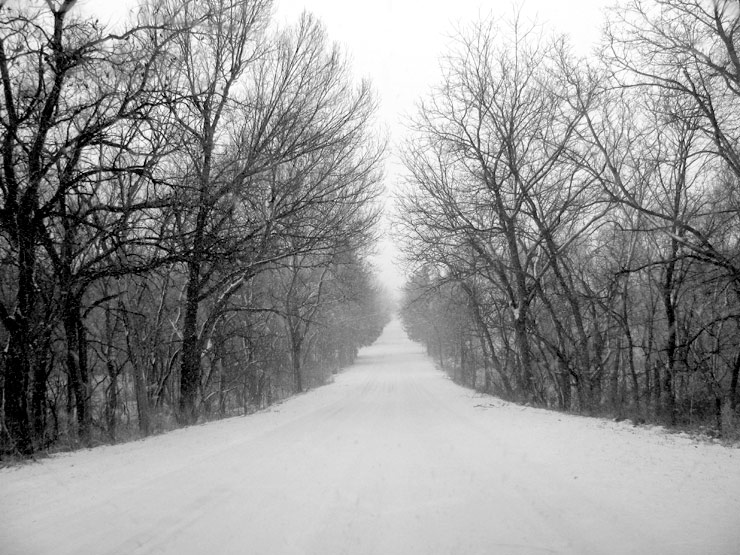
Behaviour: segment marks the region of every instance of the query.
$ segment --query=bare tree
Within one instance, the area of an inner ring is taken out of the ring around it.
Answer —
[[[89,285],[101,277],[131,271],[122,244],[146,243],[150,235],[145,227],[137,227],[135,214],[155,205],[147,174],[158,151],[159,133],[155,126],[146,122],[153,105],[151,83],[161,51],[144,47],[153,28],[135,25],[119,35],[109,34],[93,20],[79,20],[72,12],[76,0],[66,0],[18,9],[1,8],[0,73],[3,100],[0,109],[3,168],[0,186],[3,204],[0,221],[7,270],[13,274],[15,282],[0,304],[0,316],[7,334],[5,413],[8,429],[20,452],[29,453],[32,448],[25,403],[29,379],[39,385],[45,378],[34,365],[35,341],[46,334],[39,327],[42,295],[58,300],[65,335],[68,382],[75,401],[80,437],[87,442],[90,429],[89,389],[82,299]],[[38,273],[44,267],[54,276],[56,292],[39,290]],[[39,246],[43,246],[46,257],[39,257]]]
[[[211,333],[232,298],[254,275],[278,259],[325,247],[325,238],[340,229],[331,223],[351,204],[357,212],[373,197],[380,152],[367,135],[374,104],[367,83],[354,88],[344,59],[336,48],[329,48],[322,26],[307,14],[293,27],[272,38],[264,33],[270,2],[217,0],[183,7],[178,3],[157,4],[153,14],[193,29],[179,37],[172,52],[173,63],[166,77],[172,89],[171,108],[182,129],[184,160],[179,165],[184,171],[172,177],[182,202],[176,215],[181,237],[178,245],[187,276],[182,333],[180,412],[186,422],[197,418],[197,399],[201,381],[201,357]]]
[[[738,54],[738,41],[740,37],[740,8],[735,0],[660,0],[648,2],[641,0],[631,0],[612,10],[606,31],[604,53],[619,83],[625,86],[643,88],[656,87],[682,99],[696,126],[714,145],[715,151],[727,164],[736,175],[740,176],[740,156],[738,152],[738,103],[740,99],[740,58]]]
[[[539,395],[535,388],[536,370],[530,343],[533,321],[530,310],[538,294],[541,274],[554,269],[566,294],[572,289],[560,269],[564,248],[599,216],[588,205],[589,179],[581,181],[571,160],[585,108],[574,101],[573,84],[568,79],[575,75],[563,40],[547,41],[540,35],[541,30],[518,19],[513,22],[505,35],[490,22],[480,23],[458,39],[458,48],[447,58],[443,82],[429,101],[422,104],[415,128],[417,134],[405,157],[412,187],[419,188],[401,201],[407,235],[411,237],[414,252],[432,247],[436,262],[458,267],[464,273],[465,259],[482,261],[487,270],[479,274],[493,279],[506,297],[516,344],[519,389],[531,397]],[[569,297],[577,325],[581,312],[574,294]],[[580,324],[580,342],[586,341],[585,330]]]

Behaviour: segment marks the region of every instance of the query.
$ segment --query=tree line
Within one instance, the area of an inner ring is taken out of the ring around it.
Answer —
[[[404,154],[406,184],[399,198],[399,228],[413,272],[404,290],[403,322],[410,335],[423,343],[459,381],[509,399],[579,412],[679,424],[704,425],[725,434],[737,433],[740,326],[740,4],[735,0],[626,0],[609,11],[597,55],[577,56],[565,36],[556,36],[520,17],[485,20],[461,30],[442,63],[442,81],[420,104]]]
[[[153,432],[211,417],[251,411],[325,381],[378,336],[391,310],[366,260],[378,220],[384,146],[374,126],[376,102],[369,83],[353,79],[346,57],[329,40],[320,22],[308,13],[284,28],[272,24],[270,0],[143,1],[124,27],[111,29],[80,13],[76,0],[50,0],[17,7],[0,1],[0,235],[0,393],[2,398],[0,452],[27,455],[44,448],[75,446]]]

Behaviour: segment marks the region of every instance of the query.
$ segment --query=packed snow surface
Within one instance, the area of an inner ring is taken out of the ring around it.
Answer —
[[[267,412],[184,429],[142,441],[78,452],[0,471],[0,553],[5,554],[309,554],[627,554],[740,554],[740,451],[650,429],[520,407],[458,387],[436,369],[418,346],[407,340],[397,322],[390,324],[376,345],[363,350],[355,366],[338,376],[334,383],[291,400]]]

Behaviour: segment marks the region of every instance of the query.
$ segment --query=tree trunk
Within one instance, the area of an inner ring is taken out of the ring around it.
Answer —
[[[219,417],[224,418],[226,414],[227,397],[226,380],[225,374],[223,366],[223,360],[220,356],[217,362],[219,395]]]
[[[738,380],[740,373],[740,353],[739,351],[735,358],[734,362],[731,376],[731,380],[729,392],[729,398],[730,408],[734,414],[737,408],[738,404]]]
[[[34,338],[31,322],[36,310],[36,294],[34,289],[36,261],[36,236],[33,218],[37,201],[35,192],[32,188],[23,198],[17,218],[18,270],[18,288],[16,309],[13,315],[3,314],[8,332],[8,342],[5,349],[5,405],[4,409],[6,424],[11,440],[19,453],[25,456],[33,454],[33,449],[27,402],[29,381],[33,371],[32,359]]]
[[[614,355],[614,362],[610,376],[610,402],[613,413],[621,420],[623,417],[623,401],[622,396],[620,376],[623,372],[622,364],[623,365],[621,352],[622,352],[621,338],[617,344]]]
[[[291,348],[292,367],[294,387],[294,393],[297,394],[303,392],[303,382],[301,364],[301,343],[299,339],[291,337],[292,349]]]
[[[32,417],[34,438],[37,443],[43,440],[46,428],[46,404],[47,382],[47,365],[36,362],[34,369],[33,385],[31,393],[31,399]]]
[[[532,370],[531,351],[526,327],[525,312],[521,307],[515,310],[514,319],[515,340],[516,340],[519,371],[519,380],[521,391],[527,401],[533,401],[535,397],[534,380]]]
[[[47,400],[47,380],[51,369],[52,361],[52,346],[51,348],[53,326],[47,321],[43,333],[38,343],[37,353],[37,357],[33,366],[33,385],[31,393],[31,405],[34,439],[37,444],[45,442],[46,428]]]
[[[66,340],[66,361],[68,377],[74,398],[74,406],[76,413],[79,440],[85,445],[90,445],[91,437],[90,389],[87,362],[87,347],[86,334],[82,318],[79,297],[71,293],[66,293],[63,305],[63,323]]]
[[[633,393],[633,403],[635,410],[639,416],[644,418],[646,415],[642,414],[638,376],[635,361],[634,353],[635,347],[628,316],[627,298],[626,300],[627,288],[625,284],[623,295],[622,316],[624,328],[624,332],[627,343],[628,364],[631,378]]]
[[[576,380],[576,390],[578,402],[578,412],[581,413],[586,412],[587,408],[587,400],[586,383],[585,385],[586,378],[580,374],[574,373]]]
[[[106,365],[109,381],[108,387],[106,391],[106,402],[105,407],[106,425],[109,437],[112,441],[116,442],[116,427],[117,421],[116,414],[118,403],[118,371],[112,359],[112,356],[109,350],[107,357]]]
[[[664,282],[663,295],[664,306],[667,326],[666,353],[667,360],[666,365],[666,370],[663,376],[662,388],[664,396],[665,405],[662,409],[666,423],[672,426],[676,424],[676,409],[674,389],[675,363],[677,347],[676,318],[675,306],[673,300],[673,278],[675,263],[671,260],[666,269],[666,273]]]
[[[200,265],[197,261],[191,261],[189,265],[189,273],[186,294],[183,330],[182,351],[179,411],[181,420],[185,423],[193,424],[197,419],[197,408],[196,403],[201,373],[201,357],[197,326],[198,322]]]
[[[4,411],[7,429],[15,448],[21,455],[28,456],[33,454],[33,448],[28,417],[27,404],[28,377],[31,372],[31,367],[27,342],[29,338],[24,322],[19,324],[18,329],[11,330],[6,348],[4,385],[5,403]],[[23,320],[22,316],[18,319]]]
[[[143,365],[136,361],[133,365],[135,395],[137,406],[137,413],[139,429],[144,436],[148,436],[151,432],[149,398],[147,390],[147,378],[145,374]]]
[[[558,364],[558,374],[559,386],[561,394],[560,401],[560,409],[564,411],[570,411],[572,402],[571,382],[570,378],[571,374],[565,355],[562,351],[564,347],[562,338],[560,341],[560,345],[556,353]]]

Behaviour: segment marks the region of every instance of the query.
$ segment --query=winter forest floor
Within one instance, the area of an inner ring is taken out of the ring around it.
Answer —
[[[58,455],[40,462],[0,470],[0,552],[6,555],[77,554],[219,553],[314,554],[532,554],[549,553],[732,554],[740,552],[740,450],[653,429],[517,406],[458,387],[437,370],[419,347],[406,339],[398,323],[393,321],[376,344],[362,352],[357,364],[336,378],[335,382],[258,414],[205,424],[136,442]]]

